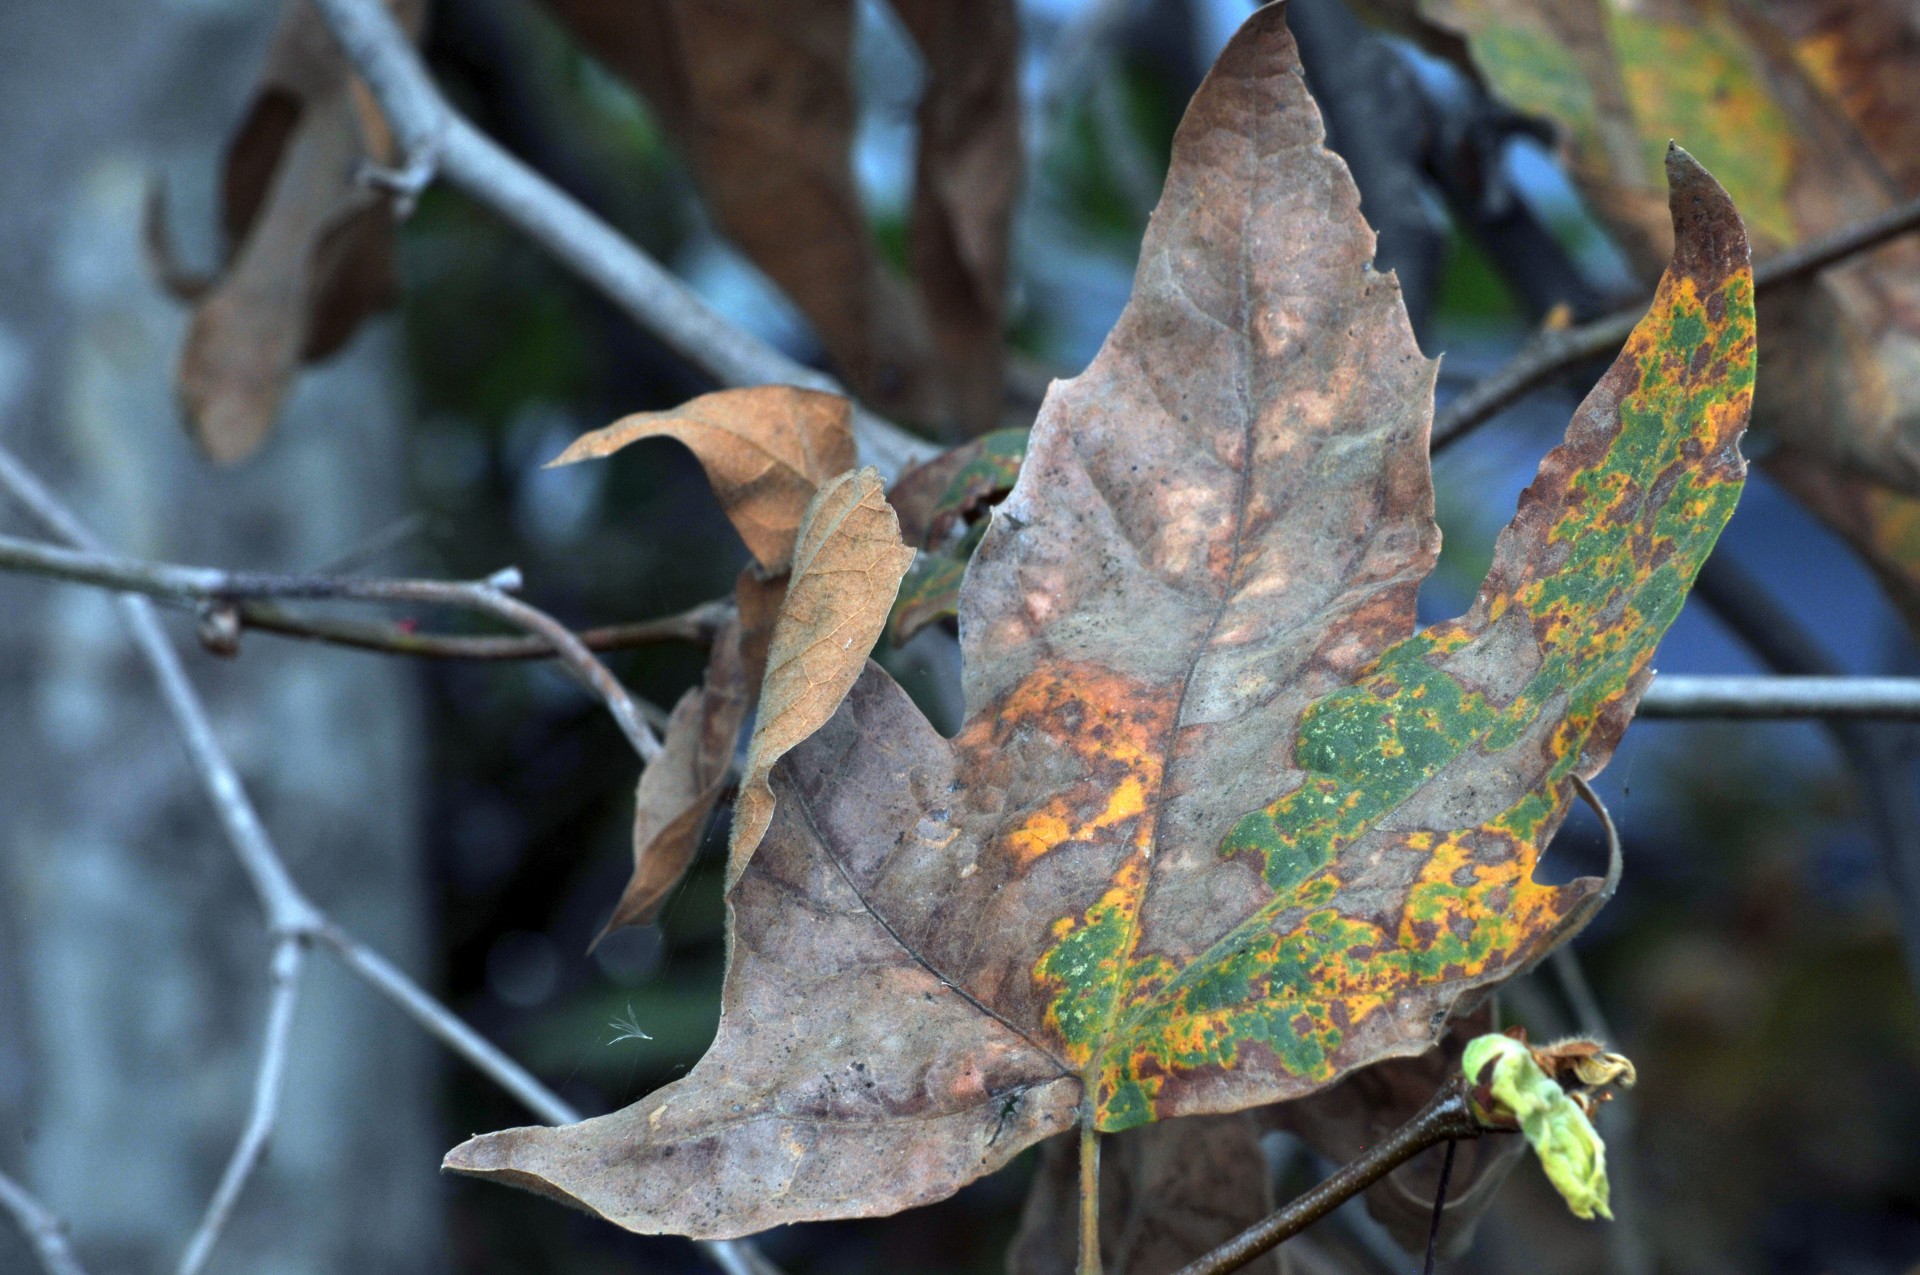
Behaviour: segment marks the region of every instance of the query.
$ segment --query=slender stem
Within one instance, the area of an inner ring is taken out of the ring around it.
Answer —
[[[1090,1096],[1082,1102],[1079,1139],[1080,1226],[1078,1275],[1101,1275],[1100,1232],[1100,1178],[1099,1157],[1100,1147],[1095,1105]]]
[[[799,363],[719,315],[672,274],[607,223],[495,143],[456,111],[433,83],[416,51],[379,0],[317,0],[317,6],[347,57],[370,88],[408,159],[404,176],[413,191],[429,183],[436,172],[541,245],[641,325],[725,385],[789,384],[845,394],[845,389],[833,377]],[[938,450],[856,403],[852,414],[863,460],[890,478],[908,466]]]
[[[266,602],[243,602],[234,609],[242,629],[380,653],[431,658],[494,661],[548,659],[558,654],[550,643],[537,636],[480,636],[422,633],[403,626],[295,614]],[[708,643],[732,608],[726,601],[711,601],[677,614],[649,620],[576,631],[581,644],[596,652],[616,651],[666,642]]]
[[[272,965],[273,986],[261,1062],[256,1073],[251,1114],[200,1224],[190,1241],[178,1267],[178,1275],[196,1275],[203,1270],[249,1179],[264,1156],[275,1125],[284,1081],[291,1030],[300,990],[306,952],[305,940],[301,935],[283,934],[276,944]]]
[[[1322,1218],[1421,1151],[1445,1141],[1479,1137],[1485,1130],[1473,1115],[1463,1083],[1456,1081],[1443,1088],[1409,1121],[1315,1187],[1234,1238],[1178,1270],[1175,1275],[1220,1275],[1237,1270]]]
[[[1523,396],[1586,362],[1613,354],[1625,341],[1644,312],[1644,304],[1571,328],[1538,333],[1499,371],[1458,394],[1434,419],[1431,446],[1436,453]],[[1756,294],[1796,282],[1920,228],[1920,198],[1779,255],[1754,267]]]
[[[1639,716],[1654,718],[1784,719],[1826,717],[1920,720],[1920,678],[1827,676],[1670,676],[1656,678],[1640,704]]]
[[[13,1217],[47,1275],[87,1275],[72,1247],[64,1222],[11,1178],[0,1172],[0,1208]]]
[[[172,599],[225,603],[272,597],[420,603],[475,610],[490,614],[539,638],[601,698],[642,760],[652,762],[662,745],[623,686],[578,637],[552,617],[509,594],[518,584],[518,573],[509,569],[485,580],[464,582],[327,576],[236,571],[153,562],[108,555],[98,551],[70,549],[9,536],[0,536],[0,568]]]
[[[1436,1189],[1422,1275],[1434,1275],[1437,1259],[1445,1206],[1459,1141],[1450,1138],[1446,1143],[1443,1161]]]

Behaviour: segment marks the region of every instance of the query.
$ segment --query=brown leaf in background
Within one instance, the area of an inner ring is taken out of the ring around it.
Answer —
[[[1733,6],[1702,0],[1626,6],[1601,0],[1373,0],[1405,21],[1416,10],[1444,30],[1464,34],[1476,68],[1501,97],[1561,125],[1578,186],[1649,282],[1667,256],[1670,237],[1660,195],[1660,154],[1670,137],[1687,144],[1729,189],[1764,255],[1850,226],[1920,194],[1920,10],[1908,0],[1804,0]],[[1903,534],[1920,519],[1920,241],[1908,236],[1760,299],[1761,370],[1753,423],[1780,447],[1765,458],[1770,472],[1859,548],[1884,578],[1913,624],[1920,585],[1920,538]]]
[[[1101,1252],[1106,1275],[1167,1275],[1271,1213],[1275,1203],[1260,1139],[1263,1130],[1252,1112],[1161,1121],[1103,1139],[1100,1200]],[[1057,1137],[1046,1142],[1008,1260],[1009,1275],[1077,1275],[1079,1217],[1078,1148],[1073,1137]],[[1258,1275],[1281,1275],[1283,1250],[1270,1251],[1240,1269]]]
[[[1014,484],[1026,452],[1028,433],[1024,428],[995,431],[905,470],[887,494],[900,517],[903,541],[919,549],[939,546],[956,524],[973,516],[985,505],[1005,495]]]
[[[718,228],[803,312],[838,369],[860,398],[886,413],[921,423],[939,414],[928,372],[930,341],[924,317],[879,256],[853,176],[851,154],[858,123],[851,79],[853,5],[850,0],[546,0],[547,6],[574,30],[584,46],[650,101],[687,159]]]
[[[1017,197],[1021,166],[1018,18],[1012,0],[892,0],[927,66],[928,82],[918,112],[919,133],[910,239],[911,260],[937,345],[945,411],[952,419],[948,432],[977,436],[999,424],[1003,400],[1005,295],[1011,210]]]
[[[881,256],[854,178],[852,156],[858,125],[852,66],[853,0],[545,0],[589,50],[648,99],[688,160],[718,227],[796,304],[857,396],[886,413],[948,435],[981,433],[999,422],[1007,239],[1020,168],[1017,24],[1011,0],[903,0],[897,7],[928,62],[909,249],[916,277],[909,285],[895,276]]]
[[[848,402],[840,396],[786,386],[764,386],[705,394],[669,411],[633,414],[576,440],[550,464],[555,466],[606,457],[644,438],[668,436],[688,447],[699,460],[724,511],[767,574],[785,573],[803,514],[822,484],[853,467],[855,456]]]
[[[914,553],[900,542],[897,520],[877,472],[869,468],[847,473],[823,486],[808,508],[793,553],[793,569],[774,627],[736,809],[729,855],[729,881],[737,879],[766,831],[774,799],[767,781],[774,764],[830,718],[865,665]]]
[[[637,789],[633,834],[634,870],[612,915],[588,950],[616,930],[629,925],[650,923],[693,862],[707,818],[724,788],[742,724],[752,704],[753,688],[742,652],[741,622],[737,614],[717,633],[702,687],[687,690],[672,712],[663,740],[663,752],[643,770]]]
[[[296,0],[287,7],[268,57],[260,88],[228,148],[221,201],[227,256],[215,278],[194,284],[170,264],[162,214],[150,202],[148,236],[151,254],[162,262],[161,281],[196,305],[177,375],[190,430],[213,461],[230,464],[252,453],[266,437],[298,365],[337,352],[367,315],[392,303],[397,293],[394,262],[395,235],[390,199],[359,180],[364,161],[391,162],[391,140],[368,95],[358,85],[319,14],[309,4]],[[404,29],[417,37],[426,0],[388,0]]]

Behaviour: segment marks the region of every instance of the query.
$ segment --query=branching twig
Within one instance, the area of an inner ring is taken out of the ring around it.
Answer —
[[[1418,1153],[1446,1141],[1479,1137],[1490,1130],[1474,1117],[1463,1081],[1449,1083],[1412,1119],[1332,1175],[1261,1222],[1180,1269],[1175,1275],[1224,1275],[1243,1266],[1314,1223]]]
[[[124,593],[119,600],[139,649],[158,679],[164,698],[187,743],[189,755],[229,841],[255,889],[276,939],[318,940],[337,954],[346,966],[478,1070],[520,1100],[540,1118],[559,1123],[577,1122],[579,1113],[477,1033],[384,958],[332,923],[294,884],[212,728],[206,712],[146,598]],[[116,562],[69,510],[4,448],[0,446],[0,486],[51,533],[90,556]],[[746,1241],[703,1242],[702,1248],[730,1275],[765,1275],[770,1268]],[[45,1211],[23,1212],[18,1202],[38,1208],[9,1181],[0,1190],[0,1201],[22,1218],[45,1219]],[[78,1275],[78,1265],[48,1266],[57,1275]],[[255,1114],[259,1112],[263,1080],[256,1082]],[[260,1140],[271,1134],[271,1104]],[[263,1069],[275,1059],[271,1048],[263,1054]],[[245,1162],[249,1171],[259,1162],[256,1155]],[[241,1149],[256,1128],[251,1121]]]
[[[660,753],[660,743],[623,686],[578,637],[552,617],[509,594],[519,583],[518,572],[510,569],[484,580],[465,582],[348,577],[219,570],[121,558],[94,551],[68,549],[0,535],[0,568],[169,598],[221,603],[271,597],[419,603],[482,611],[536,636],[562,659],[603,701],[643,760],[650,762]]]
[[[495,143],[457,112],[433,84],[420,58],[379,0],[317,0],[317,5],[342,48],[377,100],[407,160],[402,167],[414,192],[439,174],[541,245],[650,332],[724,385],[789,384],[845,394],[845,388],[830,376],[799,363],[721,317],[673,275],[608,224]],[[909,465],[933,455],[937,449],[855,403],[853,416],[863,460],[890,478]]]
[[[272,962],[273,987],[261,1060],[256,1074],[252,1108],[245,1128],[198,1229],[194,1233],[178,1267],[178,1275],[197,1275],[204,1267],[251,1174],[263,1158],[275,1123],[285,1075],[288,1049],[306,953],[304,936],[288,933],[278,939]]]
[[[74,1252],[64,1223],[10,1177],[0,1172],[0,1208],[12,1216],[34,1251],[47,1275],[87,1275]]]
[[[1534,390],[1586,362],[1613,354],[1621,347],[1645,311],[1643,305],[1575,327],[1538,333],[1498,372],[1467,388],[1434,417],[1431,448],[1436,452]],[[1920,200],[1914,200],[1840,231],[1776,256],[1754,267],[1756,293],[1798,281],[1920,227]]]

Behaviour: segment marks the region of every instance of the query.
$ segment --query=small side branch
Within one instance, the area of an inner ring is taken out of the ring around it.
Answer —
[[[87,1275],[74,1252],[64,1222],[41,1204],[19,1184],[4,1174],[0,1174],[0,1208],[12,1216],[35,1253],[46,1275]]]
[[[267,602],[242,602],[233,609],[241,633],[249,630],[377,653],[428,658],[485,661],[514,661],[548,659],[558,654],[551,644],[536,636],[476,636],[418,632],[409,627],[297,614]],[[659,619],[577,630],[575,635],[586,648],[599,654],[675,641],[707,646],[733,608],[726,601],[714,601]]]
[[[1430,447],[1436,453],[1519,399],[1587,362],[1614,354],[1622,346],[1645,310],[1637,306],[1577,327],[1538,333],[1500,371],[1467,388],[1435,416]],[[1753,269],[1756,294],[1797,282],[1920,228],[1919,198],[1830,235],[1775,256]]]
[[[277,941],[272,962],[272,990],[265,1041],[257,1073],[250,1116],[213,1197],[178,1266],[178,1275],[200,1275],[251,1176],[263,1159],[276,1122],[284,1082],[291,1031],[300,990],[306,952],[305,940],[298,934],[285,934]]]
[[[1327,1215],[1421,1151],[1447,1141],[1478,1137],[1489,1130],[1474,1117],[1463,1082],[1457,1081],[1445,1087],[1407,1123],[1371,1147],[1367,1152],[1259,1223],[1177,1271],[1175,1275],[1221,1275],[1239,1269]]]

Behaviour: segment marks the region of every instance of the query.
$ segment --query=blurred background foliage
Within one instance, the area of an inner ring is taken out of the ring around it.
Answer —
[[[1599,1010],[1643,1077],[1611,1134],[1622,1198],[1615,1227],[1572,1222],[1523,1167],[1454,1271],[1896,1272],[1920,1269],[1920,1022],[1854,782],[1817,726],[1635,724],[1600,787],[1626,837],[1624,887],[1577,946]],[[688,454],[664,440],[640,444],[610,463],[543,470],[569,440],[624,413],[671,406],[709,387],[523,238],[457,193],[433,188],[402,233],[405,346],[414,389],[409,570],[466,578],[518,563],[539,603],[576,626],[666,615],[727,592],[745,557]],[[633,763],[612,722],[551,667],[419,663],[432,745],[425,827],[441,988],[454,1008],[588,1112],[614,1109],[685,1072],[713,1036],[724,953],[719,871],[725,816],[707,833],[705,856],[654,926],[624,931],[584,955],[628,873]],[[1016,222],[1010,336],[1033,381],[1083,366],[1119,310],[1180,110],[1245,6],[1228,0],[1151,0],[1128,6],[1113,51],[1058,101],[1048,95],[1082,0],[1029,0],[1022,9],[1029,174]],[[710,229],[690,180],[647,109],[535,7],[512,0],[457,0],[435,6],[425,49],[434,72],[476,123],[680,273],[727,316],[810,361],[821,356],[796,311]],[[1913,651],[1868,574],[1837,540],[1756,475],[1723,551],[1769,583],[1852,671],[1909,670]],[[810,1226],[766,1237],[768,1253],[793,1273],[999,1270],[1032,1157],[948,1202],[890,1220]],[[517,1191],[446,1179],[453,1269],[480,1275],[703,1269],[685,1241],[632,1237]],[[1508,413],[1437,463],[1443,563],[1421,599],[1426,619],[1463,609],[1531,467],[1564,426],[1572,399],[1545,394]],[[1434,197],[1441,257],[1419,335],[1443,363],[1442,396],[1499,365],[1541,318],[1541,299],[1516,290],[1492,247]],[[911,45],[883,5],[865,4],[860,17],[861,177],[876,240],[902,271],[916,73]],[[1624,287],[1617,255],[1538,144],[1519,137],[1503,155],[1512,187],[1601,298]],[[1694,672],[1763,671],[1714,621],[1691,606],[1662,649],[1661,668]],[[442,1062],[446,1141],[523,1121],[512,1101],[463,1067]],[[702,672],[700,650],[667,645],[613,656],[614,669],[653,704],[670,705]],[[1503,997],[1507,1015],[1550,1037],[1583,1026],[1581,993],[1540,972]],[[1346,1216],[1329,1242],[1352,1270],[1391,1270],[1364,1220]],[[1569,877],[1601,859],[1597,828],[1574,819],[1549,862]]]

